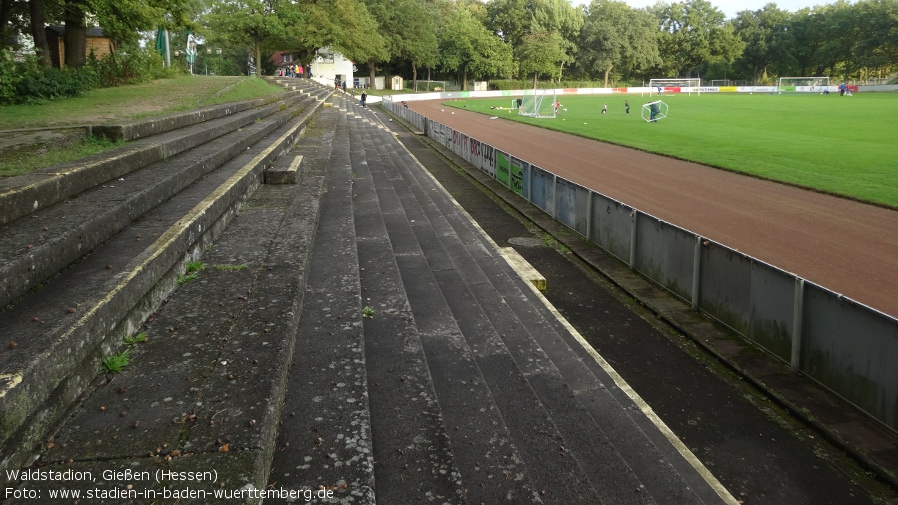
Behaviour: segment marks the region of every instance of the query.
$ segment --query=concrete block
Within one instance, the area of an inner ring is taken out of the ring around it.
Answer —
[[[514,249],[510,247],[499,248],[501,252],[512,268],[517,272],[520,277],[534,285],[539,291],[545,291],[547,287],[546,279]]]
[[[268,169],[265,174],[265,184],[296,184],[297,174],[302,163],[303,157],[301,154],[294,157],[288,167],[276,165]]]

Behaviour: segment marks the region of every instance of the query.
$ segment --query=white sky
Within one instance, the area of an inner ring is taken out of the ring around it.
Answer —
[[[779,9],[794,12],[806,7],[813,7],[819,5],[828,5],[833,3],[837,0],[710,0],[712,4],[724,13],[728,19],[734,18],[737,12],[745,10],[757,10],[762,9],[767,3],[775,3]],[[625,0],[628,5],[635,8],[642,8],[655,4],[657,0]],[[580,5],[589,4],[591,0],[572,0],[573,5]],[[666,3],[671,3],[676,0],[662,0]]]

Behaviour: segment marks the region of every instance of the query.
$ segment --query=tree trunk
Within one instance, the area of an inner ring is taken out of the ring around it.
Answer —
[[[255,74],[257,77],[261,77],[262,66],[261,63],[261,43],[258,41],[256,41],[254,49],[255,65],[256,69]]]
[[[0,48],[3,48],[7,46],[7,41],[13,34],[9,28],[9,24],[12,18],[12,12],[13,0],[0,0]]]
[[[612,65],[605,69],[604,76],[604,87],[607,88],[609,83],[609,79],[610,73],[614,65]]]
[[[77,2],[67,2],[64,10],[65,32],[64,38],[65,48],[65,65],[75,68],[83,67],[86,61],[86,39],[85,14],[81,4]]]
[[[413,79],[413,84],[412,89],[415,90],[417,89],[417,69],[416,65],[413,61],[412,63]]]
[[[49,49],[45,28],[45,7],[44,0],[30,0],[29,3],[30,8],[31,26],[32,35],[34,39],[35,51],[43,66],[49,67],[51,64]]]
[[[462,76],[462,84],[461,89],[462,91],[466,91],[467,77],[467,67],[466,65],[463,69]]]
[[[564,62],[562,61],[560,65],[559,75],[558,84],[559,82],[559,85],[563,78],[563,74]]]
[[[536,89],[537,85],[537,83],[538,73],[536,72],[534,73],[533,84],[533,88]]]
[[[375,89],[376,79],[376,70],[375,61],[371,60],[368,62],[369,68],[369,89]]]

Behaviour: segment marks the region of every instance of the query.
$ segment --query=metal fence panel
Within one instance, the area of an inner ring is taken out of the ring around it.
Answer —
[[[496,180],[504,185],[508,188],[509,182],[509,178],[511,167],[511,156],[497,149],[495,152],[496,156],[495,167],[496,165]]]
[[[704,240],[701,249],[701,258],[699,292],[699,308],[743,335],[749,335],[749,324],[752,278],[752,260],[747,256],[712,241]]]
[[[898,430],[898,367],[895,360],[898,355],[898,321],[894,320],[818,286],[806,282],[803,309],[802,356],[800,364],[801,371],[823,384],[877,418],[893,429]]]
[[[695,235],[645,214],[637,213],[636,225],[637,229],[635,263],[633,267],[677,295],[687,300],[691,297],[695,242]]]
[[[495,148],[487,144],[481,144],[481,163],[479,166],[480,169],[495,179],[496,177],[496,169],[495,160],[496,152]]]
[[[558,178],[553,174],[503,152],[464,136],[444,125],[421,117],[426,133],[447,148],[463,156],[544,211],[568,226],[588,236],[595,243],[683,299],[696,303],[698,308],[770,351],[892,428],[898,431],[898,367],[893,362],[898,353],[898,319],[874,311],[712,241],[697,245],[694,234],[644,214],[622,203]]]
[[[524,191],[523,176],[527,171],[530,163],[512,156],[509,177],[509,188],[514,192],[520,196],[524,196]]]
[[[589,190],[572,182],[559,178],[555,189],[557,197],[556,211],[558,220],[567,226],[583,235],[587,234],[587,224],[589,197]]]
[[[630,254],[630,239],[632,232],[632,223],[633,209],[617,201],[600,194],[593,192],[592,218],[590,236],[592,241],[607,251],[623,261],[628,262]]]
[[[751,299],[748,337],[753,341],[782,359],[788,363],[790,361],[795,307],[795,279],[793,275],[766,264],[756,262],[751,265]]]
[[[530,201],[535,205],[547,213],[552,214],[552,194],[554,183],[554,175],[551,173],[536,167],[531,167],[530,176]]]

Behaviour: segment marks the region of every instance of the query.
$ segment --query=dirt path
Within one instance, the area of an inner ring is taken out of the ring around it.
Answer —
[[[457,109],[443,112],[438,101],[408,103],[413,110],[579,184],[797,275],[888,314],[898,315],[898,212],[652,154],[504,120],[490,120],[487,116]]]

